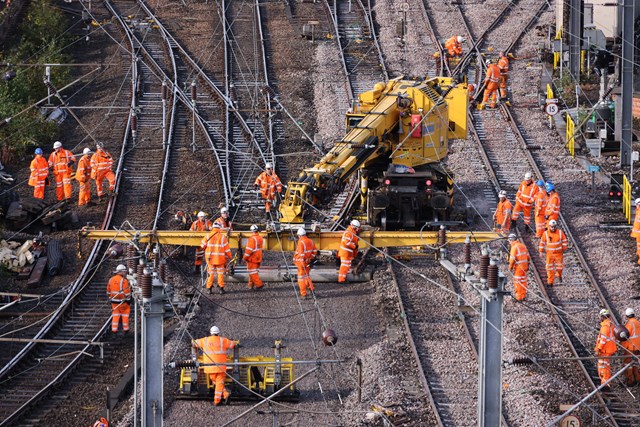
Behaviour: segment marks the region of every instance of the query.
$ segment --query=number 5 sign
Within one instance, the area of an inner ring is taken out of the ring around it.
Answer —
[[[581,425],[579,420],[576,416],[572,415],[569,415],[565,417],[560,421],[560,427],[580,427],[580,424]]]

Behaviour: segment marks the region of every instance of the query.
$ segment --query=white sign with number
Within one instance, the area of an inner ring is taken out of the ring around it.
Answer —
[[[559,108],[557,104],[553,103],[546,104],[545,111],[548,115],[552,116],[556,115],[559,111]]]

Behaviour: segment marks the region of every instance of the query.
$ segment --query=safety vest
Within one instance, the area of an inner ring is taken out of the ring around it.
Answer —
[[[102,417],[98,420],[94,422],[93,427],[109,427],[109,424],[107,420],[103,417]]]
[[[80,182],[87,182],[90,178],[91,172],[90,159],[89,155],[84,155],[79,160],[75,176],[76,180]]]
[[[560,208],[560,201],[559,194],[555,191],[548,195],[548,198],[545,212],[545,216],[548,216],[548,219],[552,219],[556,220],[559,218]]]
[[[215,363],[215,366],[204,366],[204,373],[226,373],[227,350],[234,348],[236,343],[228,338],[217,336],[210,336],[193,341],[196,347],[202,350],[203,356],[203,363],[207,364],[211,363]]]
[[[316,255],[317,251],[316,247],[314,243],[309,237],[305,236],[301,236],[299,239],[293,260],[295,264],[295,262],[303,262],[308,265]]]
[[[338,253],[338,257],[341,259],[354,259],[357,254],[357,247],[359,239],[358,235],[356,234],[355,227],[349,225],[342,235],[342,237]]]
[[[203,222],[198,219],[191,224],[189,231],[207,231],[211,230],[213,224],[210,220],[206,219]]]
[[[107,287],[107,293],[109,297],[111,302],[116,303],[120,303],[130,298],[131,296],[131,290],[129,282],[127,278],[119,274],[112,277],[109,281]]]
[[[496,211],[496,221],[499,225],[503,225],[506,218],[510,218],[512,210],[512,204],[506,197],[503,201],[499,201]]]
[[[516,194],[516,199],[521,205],[525,207],[529,207],[533,206],[534,198],[538,191],[538,188],[532,180],[523,180]]]
[[[501,56],[499,59],[497,64],[499,69],[500,69],[501,75],[505,76],[508,74],[509,68],[509,59],[505,56]]]
[[[111,155],[107,152],[103,150],[99,150],[92,155],[90,165],[91,163],[92,175],[93,175],[110,170],[113,164],[113,159]]]
[[[518,266],[526,270],[528,269],[528,265],[530,260],[530,256],[528,251],[526,247],[523,243],[516,241],[511,242],[510,260],[509,258],[510,265],[510,269],[514,269],[514,266]]]
[[[635,237],[636,238],[640,237],[640,206],[636,207],[635,217],[633,225],[633,228],[631,232],[631,237]]]
[[[226,220],[222,217],[220,215],[214,222],[214,223],[218,223],[220,226],[220,230],[224,232],[228,231],[229,230],[233,230],[231,221],[230,220]]]
[[[215,265],[222,265],[226,263],[227,259],[231,259],[232,257],[227,236],[218,229],[214,228],[202,241],[201,247],[205,249],[205,258],[208,264]]]
[[[71,166],[67,166],[71,162],[75,162],[75,157],[72,152],[61,147],[58,152],[55,151],[50,154],[49,159],[49,167],[52,168],[54,175],[62,174],[66,174],[71,172]]]
[[[49,167],[46,159],[41,155],[37,155],[32,161],[30,165],[31,174],[29,180],[28,185],[34,186],[40,181],[45,180],[48,176]]]
[[[634,317],[628,319],[627,323],[624,325],[629,332],[629,338],[621,344],[630,351],[635,352],[640,352],[640,321]]]
[[[255,181],[255,185],[257,185],[261,188],[263,195],[267,196],[272,199],[276,192],[282,192],[282,184],[279,178],[275,173],[269,174],[265,171],[258,176]]]
[[[495,64],[489,64],[487,68],[485,79],[485,83],[487,82],[498,83],[500,79],[500,71],[497,65]]]
[[[457,36],[452,37],[446,41],[444,46],[447,50],[449,54],[454,55],[461,55],[462,53],[462,45],[457,40]]]
[[[616,351],[616,341],[614,332],[614,328],[613,324],[611,320],[607,318],[601,322],[601,326],[598,337],[596,343],[595,350],[598,351],[602,355],[608,356],[613,355]]]
[[[542,235],[541,239],[539,243],[539,252],[544,252],[545,248],[547,253],[562,253],[567,250],[568,244],[566,236],[562,230],[556,228],[556,230],[547,229]]]
[[[253,233],[248,239],[243,258],[245,261],[253,263],[261,263],[263,256],[263,237],[257,233]]]
[[[535,212],[535,216],[538,217],[544,218],[545,215],[547,202],[548,198],[546,192],[540,189],[538,189],[535,194],[534,199]]]

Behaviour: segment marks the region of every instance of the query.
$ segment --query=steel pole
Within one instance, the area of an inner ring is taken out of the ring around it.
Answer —
[[[162,427],[164,414],[163,407],[163,317],[164,313],[163,304],[163,287],[155,272],[152,281],[152,298],[143,298],[143,313],[142,324],[143,338],[142,343],[143,347],[142,368],[142,427]]]
[[[623,0],[623,8],[622,13],[623,17],[622,40],[622,68],[621,91],[622,102],[621,121],[621,138],[620,167],[631,166],[633,161],[631,156],[632,146],[632,114],[634,47],[634,0]]]

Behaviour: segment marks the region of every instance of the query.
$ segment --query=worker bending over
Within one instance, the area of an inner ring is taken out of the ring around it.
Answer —
[[[548,285],[553,286],[557,277],[559,285],[562,283],[563,263],[563,253],[568,249],[568,244],[566,236],[564,232],[557,228],[557,221],[551,220],[548,228],[543,234],[539,243],[538,251],[541,255],[546,252],[546,265],[547,281]]]
[[[273,170],[273,165],[270,163],[265,163],[265,169],[267,169],[256,178],[254,185],[259,191],[262,198],[265,204],[265,214],[268,220],[272,205],[277,208],[276,194],[281,195],[283,186],[279,178]]]
[[[227,403],[231,393],[225,388],[227,351],[234,348],[238,342],[220,336],[220,329],[216,326],[210,327],[210,336],[198,339],[192,341],[192,346],[195,351],[201,350],[203,355],[202,359],[204,364],[204,373],[209,375],[211,383],[215,384],[214,401],[214,405],[218,406],[223,401]]]
[[[458,58],[463,55],[463,51],[462,44],[466,41],[464,37],[460,36],[454,36],[445,41],[444,48],[446,49],[448,57],[453,58]]]
[[[125,265],[121,264],[116,267],[115,275],[109,281],[107,285],[107,294],[112,306],[112,332],[117,334],[120,320],[122,318],[122,326],[125,333],[129,332],[129,324],[131,296],[131,289],[129,281],[126,277],[127,269]]]
[[[527,278],[527,273],[529,268],[530,256],[528,251],[525,245],[517,240],[517,236],[512,233],[508,237],[511,247],[509,261],[509,268],[513,273],[513,277],[514,291],[516,300],[521,301],[526,298],[528,285]]]
[[[259,233],[258,225],[254,224],[249,228],[252,233],[248,239],[243,258],[247,265],[247,269],[249,277],[248,282],[248,287],[252,289],[260,289],[264,286],[259,276],[259,271],[263,256],[263,249],[264,243],[263,238]]]
[[[201,247],[204,251],[204,255],[207,265],[208,277],[206,287],[211,295],[214,281],[217,276],[217,282],[219,293],[224,294],[224,288],[225,284],[224,279],[226,271],[227,262],[231,260],[232,256],[227,235],[221,231],[219,222],[214,222],[210,233],[202,239]]]
[[[306,234],[306,230],[302,227],[300,227],[297,232],[298,239],[299,238],[293,261],[297,268],[298,281],[301,297],[307,299],[307,288],[311,291],[315,290],[314,286],[309,275],[311,267],[310,266],[317,254],[317,250],[314,243]]]
[[[602,385],[611,378],[611,361],[610,357],[614,355],[617,349],[614,328],[614,326],[610,318],[609,310],[603,308],[600,312],[600,328],[596,343],[594,350],[595,355],[598,356],[598,374]],[[609,391],[611,387],[609,384],[602,389]]]
[[[357,256],[359,239],[358,235],[361,229],[361,225],[359,221],[354,219],[343,233],[338,253],[338,256],[340,260],[340,267],[338,275],[338,283],[345,283],[347,274],[350,272],[353,259]]]

